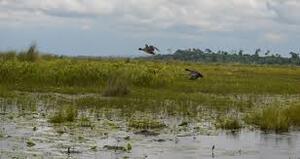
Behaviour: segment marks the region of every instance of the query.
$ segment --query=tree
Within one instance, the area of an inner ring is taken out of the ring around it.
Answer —
[[[254,56],[255,55],[257,57],[259,57],[259,52],[261,52],[261,49],[260,48],[256,49]]]
[[[205,52],[207,53],[211,53],[213,52],[209,49],[205,49]]]
[[[291,58],[294,59],[299,59],[299,54],[298,54],[294,52],[290,52]]]
[[[300,59],[299,54],[298,54],[294,52],[290,52],[291,58],[290,62],[294,64],[300,64]]]
[[[239,50],[238,54],[240,55],[238,56],[243,56],[243,50]]]
[[[268,56],[270,54],[270,50],[267,50],[266,54],[265,52],[265,56]]]

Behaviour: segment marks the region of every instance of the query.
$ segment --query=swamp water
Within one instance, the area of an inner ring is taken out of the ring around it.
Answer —
[[[162,119],[168,127],[143,133],[140,129],[135,129],[129,128],[127,120],[119,116],[120,112],[116,109],[106,113],[94,115],[95,112],[87,110],[83,111],[79,111],[79,116],[85,116],[89,120],[84,120],[59,124],[49,123],[49,114],[53,114],[53,110],[42,104],[36,103],[37,106],[33,109],[17,107],[15,102],[8,104],[2,104],[0,132],[0,159],[13,158],[60,158],[64,159],[69,158],[97,158],[118,159],[132,158],[141,159],[145,158],[154,159],[180,159],[184,158],[191,159],[215,158],[226,159],[233,158],[254,159],[258,158],[263,159],[300,159],[300,132],[292,132],[280,134],[264,133],[260,131],[244,129],[240,131],[224,131],[216,130],[209,121],[209,119],[200,119],[178,127],[185,119],[178,117],[159,116],[155,118]]]

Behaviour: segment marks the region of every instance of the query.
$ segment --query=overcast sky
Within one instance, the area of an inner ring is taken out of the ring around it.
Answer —
[[[137,49],[147,43],[155,45],[161,49],[161,53],[164,54],[171,50],[190,48],[198,48],[202,49],[209,48],[213,50],[234,50],[243,49],[253,53],[255,48],[268,49],[287,56],[289,51],[300,52],[300,0],[0,0],[0,50],[20,49],[25,48],[33,41],[37,42],[39,49],[46,52],[71,55],[120,56],[133,56],[142,54]]]

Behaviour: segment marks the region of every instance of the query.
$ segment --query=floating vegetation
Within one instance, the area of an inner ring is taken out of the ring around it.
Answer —
[[[123,151],[126,152],[127,151],[126,147],[122,146],[116,146],[106,145],[102,148],[109,150],[119,151]]]
[[[129,120],[128,125],[129,127],[139,129],[160,129],[165,127],[167,126],[163,123],[162,123],[159,121],[147,119],[142,119],[138,120],[136,119],[132,119],[134,120]]]
[[[26,143],[28,147],[32,147],[36,145],[30,138]]]
[[[96,146],[92,146],[90,149],[94,151],[98,150],[97,149],[97,146],[95,145]]]
[[[184,121],[177,126],[188,126],[188,122]]]
[[[142,131],[138,131],[134,132],[134,134],[148,136],[157,136],[160,134],[154,131],[146,130],[140,130]]]
[[[130,136],[126,136],[125,138],[124,136],[124,140],[128,140],[126,141],[130,140]]]
[[[111,129],[116,129],[120,127],[114,122],[110,120],[105,120],[103,124],[103,125],[107,126]]]
[[[82,116],[79,121],[79,125],[82,127],[92,127],[92,123],[88,117],[86,117]]]

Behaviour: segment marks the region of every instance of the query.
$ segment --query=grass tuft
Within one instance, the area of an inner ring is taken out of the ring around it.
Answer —
[[[288,131],[291,127],[296,126],[294,127],[300,126],[300,115],[299,117],[300,111],[300,104],[292,104],[294,105],[284,106],[272,106],[250,113],[245,117],[245,121],[250,124],[252,124],[257,126],[262,130],[267,131],[284,132]]]
[[[229,130],[239,129],[242,128],[241,124],[238,118],[236,117],[227,116],[225,117],[221,117],[217,119],[217,122],[216,127],[219,128]]]
[[[134,119],[135,120],[131,120],[128,122],[128,126],[132,128],[141,129],[158,129],[166,127],[166,125],[165,124],[155,120],[145,119],[138,120]]]
[[[62,106],[62,108],[56,113],[52,116],[50,117],[49,122],[54,123],[58,123],[71,122],[75,121],[76,118],[78,114],[77,108],[76,110],[73,106]]]
[[[124,96],[128,94],[129,94],[130,90],[129,89],[128,84],[125,78],[121,78],[121,77],[117,75],[113,75],[108,81],[107,83],[107,87],[105,89],[103,93],[103,96],[111,97],[120,96]]]

